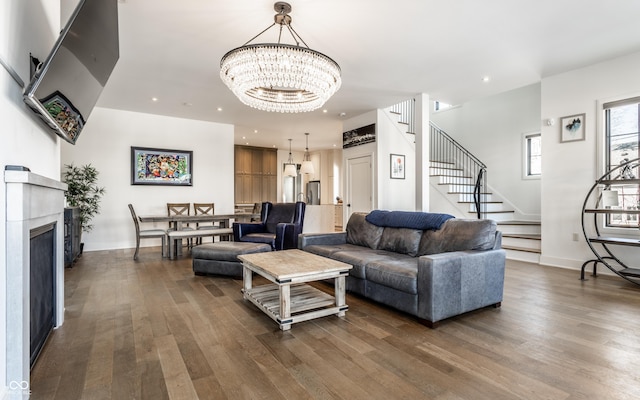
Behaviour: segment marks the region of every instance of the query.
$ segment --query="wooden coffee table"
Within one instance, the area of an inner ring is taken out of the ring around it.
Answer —
[[[334,314],[344,316],[347,309],[345,294],[345,278],[352,266],[348,264],[299,250],[295,249],[262,253],[239,255],[238,257],[243,263],[243,297],[250,301],[279,324],[281,330],[287,330],[291,328],[291,324]],[[307,282],[322,280],[334,278],[335,286],[335,296],[331,295],[305,284]],[[259,274],[274,283],[253,287],[252,272]]]

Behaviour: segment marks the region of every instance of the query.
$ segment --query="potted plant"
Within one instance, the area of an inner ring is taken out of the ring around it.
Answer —
[[[105,188],[97,186],[97,180],[99,172],[90,164],[78,167],[71,164],[65,166],[65,170],[63,174],[63,180],[68,186],[65,196],[67,201],[68,206],[79,208],[79,217],[82,231],[87,232],[91,231],[93,226],[90,222],[94,216],[98,214],[100,207],[100,201],[105,192]],[[80,244],[80,252],[82,252],[83,243]]]

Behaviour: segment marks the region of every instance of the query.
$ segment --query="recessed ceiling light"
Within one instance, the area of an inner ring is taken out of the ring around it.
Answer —
[[[219,108],[218,106],[217,111],[222,111],[223,110],[220,106]]]
[[[258,130],[254,130],[254,133],[258,133]]]
[[[342,112],[338,115],[341,117],[347,116],[346,115],[346,113],[344,112]]]
[[[247,138],[244,136],[241,138],[244,140]]]
[[[337,145],[335,144],[333,144],[333,147],[337,147]]]
[[[244,143],[247,145],[249,145],[249,142]]]
[[[482,81],[486,83],[490,81],[490,77],[488,76],[484,76],[482,79]]]
[[[327,109],[322,109],[324,110],[321,112],[326,113],[329,111]]]
[[[157,102],[158,100],[158,98],[157,97],[153,97],[150,99],[154,102]]]

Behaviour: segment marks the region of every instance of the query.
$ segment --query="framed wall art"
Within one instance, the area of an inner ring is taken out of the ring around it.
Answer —
[[[397,154],[390,154],[390,179],[405,179],[405,156]]]
[[[349,131],[343,132],[343,148],[347,148],[375,142],[376,140],[376,132],[375,123],[370,125],[366,126],[355,129]]]
[[[560,121],[561,123],[561,135],[560,142],[568,142],[585,140],[585,113],[570,116],[562,117]]]
[[[131,167],[132,171],[131,182],[132,185],[163,185],[192,186],[193,181],[192,174],[193,152],[191,151],[150,148],[131,146]]]

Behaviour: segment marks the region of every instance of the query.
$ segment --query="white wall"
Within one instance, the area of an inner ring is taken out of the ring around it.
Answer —
[[[416,210],[416,198],[415,194],[416,182],[416,164],[414,136],[404,133],[394,116],[384,110],[377,110],[377,123],[376,127],[377,139],[377,174],[378,178],[377,203],[379,209],[411,211]],[[405,179],[390,179],[390,158],[390,154],[405,155]]]
[[[100,214],[93,219],[93,231],[83,234],[82,240],[85,244],[85,251],[135,247],[135,231],[127,204],[132,203],[137,214],[166,214],[166,202],[214,202],[216,214],[234,213],[234,165],[233,126],[231,125],[100,108],[95,108],[75,146],[63,142],[61,153],[61,165],[73,163],[78,166],[91,163],[100,172],[98,185],[106,187],[106,193],[102,200]],[[131,146],[193,151],[193,186],[169,186],[131,185]],[[160,245],[160,239],[142,241],[141,246]],[[158,224],[157,227],[166,228],[165,224]],[[153,227],[145,224],[142,229]]]
[[[541,263],[551,265],[579,268],[583,262],[594,257],[582,237],[580,212],[585,196],[595,181],[601,174],[597,169],[597,151],[599,144],[597,137],[597,125],[601,111],[597,109],[597,101],[636,96],[640,91],[640,52],[630,55],[566,73],[542,79],[541,94],[542,105],[541,112],[542,119],[554,118],[557,123],[553,126],[542,125],[543,178],[542,183],[542,252]],[[562,117],[585,112],[585,128],[586,140],[566,143],[560,143],[560,127],[557,121]],[[573,233],[579,233],[580,241],[573,241]]]
[[[54,179],[59,179],[59,139],[54,134],[49,133],[23,102],[22,97],[23,88],[18,85],[4,68],[0,66],[0,119],[3,123],[0,132],[2,143],[0,147],[0,165],[4,171],[4,165],[21,165],[29,167],[32,172]],[[59,3],[48,1],[5,0],[0,3],[0,58],[14,69],[25,84],[29,82],[29,52],[44,59],[56,40],[59,28]],[[0,257],[2,264],[0,271],[0,291],[6,294],[6,189],[3,178],[0,188]],[[0,321],[2,321],[0,332],[0,399],[7,395],[8,384],[5,380],[6,374],[6,348],[12,344],[8,343],[5,328],[7,302],[4,294],[0,299]]]
[[[508,200],[515,207],[519,218],[532,219],[540,219],[540,180],[523,179],[523,150],[522,137],[524,133],[540,132],[541,125],[540,102],[540,84],[534,84],[490,97],[469,102],[453,108],[431,113],[431,120],[459,143],[487,165],[488,183],[492,190]],[[547,155],[543,151],[543,165]]]
[[[416,210],[416,198],[415,194],[416,178],[415,146],[413,142],[413,137],[402,132],[398,123],[384,110],[376,110],[346,120],[343,124],[343,132],[376,123],[376,142],[344,149],[342,150],[344,191],[346,196],[346,185],[348,185],[346,173],[347,159],[373,154],[373,177],[374,181],[373,196],[373,204],[375,209],[399,210]],[[390,157],[391,153],[405,155],[405,179],[390,179]],[[351,199],[345,198],[343,203],[348,204]],[[345,216],[349,215],[345,206]]]

